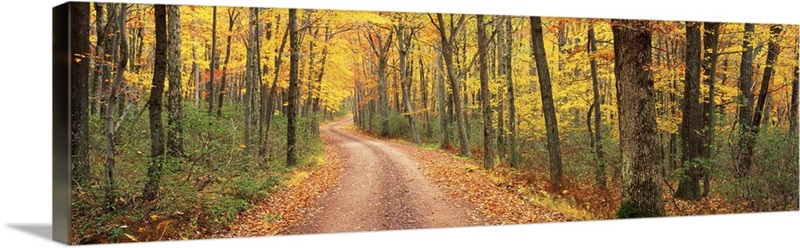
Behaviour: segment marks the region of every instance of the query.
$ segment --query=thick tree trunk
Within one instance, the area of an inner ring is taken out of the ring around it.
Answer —
[[[600,88],[597,69],[597,61],[595,57],[595,54],[597,50],[593,23],[589,25],[588,35],[590,62],[590,72],[593,86],[594,128],[593,146],[598,165],[595,169],[595,181],[600,188],[605,189],[606,185],[606,174],[604,156],[602,131],[602,110],[600,98]]]
[[[289,77],[288,100],[288,106],[287,117],[288,121],[287,128],[287,158],[286,162],[288,166],[294,166],[297,162],[296,148],[297,118],[298,85],[298,67],[300,48],[299,46],[296,22],[297,18],[296,15],[297,9],[289,9],[289,28],[288,28],[290,44],[290,68]]]
[[[658,131],[656,121],[654,95],[654,82],[651,70],[645,70],[641,68],[651,68],[651,39],[652,35],[647,21],[625,20],[612,20],[615,51],[615,75],[618,81],[619,96],[620,144],[622,152],[623,181],[620,207],[617,213],[617,218],[631,218],[665,216],[662,182],[663,181],[660,163],[661,158],[656,137]]]
[[[701,200],[699,180],[702,176],[703,166],[698,160],[701,156],[700,151],[705,145],[701,134],[703,126],[702,118],[703,119],[700,102],[700,77],[701,45],[700,22],[686,22],[686,29],[685,81],[682,108],[683,117],[680,128],[680,133],[682,144],[682,153],[681,158],[682,174],[677,191],[675,193],[675,198],[690,200]]]
[[[537,69],[543,108],[547,133],[547,145],[549,157],[550,169],[550,182],[553,190],[557,192],[561,189],[562,179],[562,164],[558,126],[556,118],[550,79],[550,75],[543,41],[543,35],[540,17],[530,17],[531,25],[531,41]]]
[[[168,104],[167,139],[167,147],[169,156],[180,157],[184,155],[183,140],[183,134],[182,85],[181,72],[182,74],[181,45],[180,14],[178,5],[170,5],[168,8],[168,27],[169,31],[168,50],[168,73],[169,77]]]
[[[76,3],[70,3],[70,25],[71,29],[70,36],[70,52],[74,58],[71,62],[70,75],[70,125],[71,135],[70,140],[72,183],[84,186],[90,177],[89,162],[89,131],[88,127],[89,111],[89,76],[90,64],[89,17],[90,7],[88,2],[78,2]]]
[[[753,75],[753,71],[752,64],[754,57],[752,44],[750,43],[754,32],[754,24],[750,23],[746,23],[744,28],[745,30],[742,46],[743,50],[740,66],[739,89],[742,93],[738,98],[738,121],[740,135],[737,147],[734,152],[734,159],[736,163],[736,175],[739,177],[744,177],[748,175],[752,161],[752,144],[756,139],[751,131],[752,125],[752,111],[754,98],[752,89],[753,85],[752,79]]]
[[[148,179],[143,192],[143,196],[146,201],[153,201],[158,195],[158,193],[163,166],[164,144],[164,127],[162,121],[162,101],[165,77],[167,72],[167,44],[166,5],[156,5],[154,6],[155,12],[155,61],[152,85],[150,97],[148,104],[149,110],[151,143],[151,159],[147,174]]]
[[[483,147],[484,157],[483,161],[485,169],[492,169],[494,164],[493,129],[492,117],[493,113],[491,105],[491,94],[489,88],[487,49],[488,43],[486,35],[484,19],[484,15],[477,15],[477,24],[478,56],[480,84],[481,86],[480,90],[482,103],[483,125]]]
[[[208,115],[213,115],[213,110],[215,91],[214,83],[215,79],[216,60],[216,41],[217,11],[217,7],[213,5],[212,24],[212,35],[211,42],[212,40],[211,49],[211,58],[209,64],[209,71],[210,77],[208,82],[206,86],[207,93],[208,109]]]
[[[238,12],[235,12],[235,8],[229,8],[229,19],[228,34],[226,40],[226,50],[225,57],[223,62],[222,77],[220,85],[219,95],[218,102],[218,106],[216,112],[217,117],[221,117],[223,105],[226,93],[227,75],[227,71],[228,65],[230,58],[230,53],[232,37],[232,32],[236,17],[238,16]]]

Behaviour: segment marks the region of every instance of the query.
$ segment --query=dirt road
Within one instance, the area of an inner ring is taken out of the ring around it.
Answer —
[[[352,117],[338,122],[327,125],[321,129],[321,135],[326,136],[345,159],[340,178],[308,211],[304,220],[288,228],[287,234],[296,234],[380,230],[467,226],[476,224],[468,214],[475,208],[461,199],[451,199],[436,185],[425,177],[419,167],[419,163],[385,142],[345,131],[343,128],[352,122]]]

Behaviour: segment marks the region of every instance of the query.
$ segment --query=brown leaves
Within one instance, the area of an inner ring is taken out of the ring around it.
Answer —
[[[252,208],[241,213],[230,227],[230,232],[222,235],[224,237],[264,236],[269,235],[283,234],[289,226],[303,219],[307,209],[341,176],[342,157],[335,149],[327,145],[324,152],[327,156],[324,164],[312,168],[296,170],[277,192],[273,193],[270,197]]]

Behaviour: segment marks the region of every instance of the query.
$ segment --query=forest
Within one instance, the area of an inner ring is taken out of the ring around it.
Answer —
[[[798,25],[542,17],[458,14],[104,3],[70,3],[70,42],[71,242],[75,244],[127,242],[350,231],[508,224],[798,210]]]

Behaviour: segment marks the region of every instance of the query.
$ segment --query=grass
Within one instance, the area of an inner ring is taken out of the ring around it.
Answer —
[[[72,242],[95,243],[185,239],[211,237],[224,231],[239,213],[267,197],[285,183],[291,183],[309,175],[308,171],[324,161],[323,146],[318,136],[312,136],[304,129],[307,125],[304,119],[299,119],[298,142],[298,166],[285,166],[286,117],[279,115],[275,116],[271,127],[269,145],[265,158],[259,157],[256,149],[246,152],[243,148],[244,120],[231,105],[226,106],[221,117],[209,116],[202,110],[186,103],[184,107],[184,133],[185,157],[165,159],[158,200],[150,202],[143,201],[141,192],[147,179],[147,169],[150,164],[149,118],[143,117],[136,119],[130,117],[123,122],[119,132],[115,168],[117,189],[116,210],[106,211],[104,186],[107,179],[105,172],[105,151],[102,119],[92,115],[90,122],[90,163],[92,178],[84,187],[75,187],[72,193]],[[253,125],[253,144],[259,144],[257,126]]]

